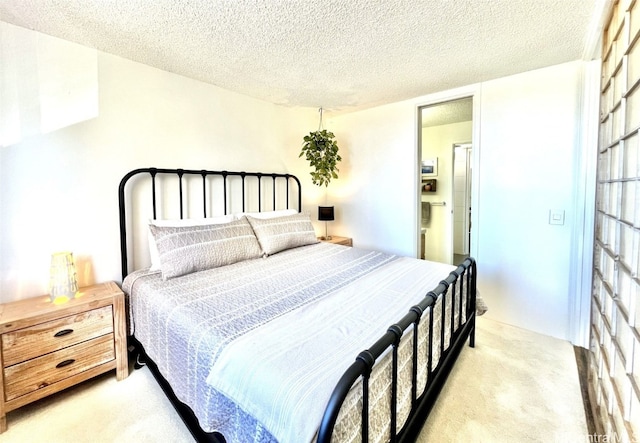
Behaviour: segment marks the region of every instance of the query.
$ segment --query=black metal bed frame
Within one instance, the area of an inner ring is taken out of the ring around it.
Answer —
[[[474,258],[467,258],[417,304],[411,307],[405,316],[389,328],[376,343],[358,355],[355,361],[345,372],[336,386],[323,415],[317,438],[318,443],[329,443],[342,405],[352,387],[362,376],[362,413],[361,432],[363,442],[369,442],[368,412],[369,408],[369,377],[376,361],[386,350],[391,349],[392,369],[390,425],[392,442],[410,442],[415,441],[445,382],[467,338],[471,347],[475,346],[476,294],[476,264]],[[152,218],[157,218],[156,177],[159,173],[178,176],[180,219],[184,216],[183,176],[202,176],[203,216],[207,217],[207,181],[210,176],[222,177],[224,214],[228,214],[227,181],[233,177],[241,181],[242,211],[245,211],[246,177],[257,177],[258,212],[264,210],[262,199],[262,179],[271,179],[273,184],[272,208],[276,210],[276,180],[286,180],[285,209],[290,207],[289,195],[297,193],[297,210],[301,211],[301,186],[298,178],[290,174],[154,168],[140,168],[127,173],[118,185],[122,278],[128,276],[128,261],[126,189],[127,182],[133,177],[142,174],[151,177]],[[398,364],[398,348],[403,332],[413,325],[411,409],[408,419],[401,429],[397,429]],[[130,337],[131,343],[145,360],[154,376],[196,440],[202,442],[225,442],[224,437],[217,433],[207,433],[202,430],[190,407],[178,400],[169,384],[159,372],[154,362],[147,357],[142,346],[134,337]],[[441,297],[440,349],[438,364],[433,368],[434,315],[429,315],[426,326],[422,321],[424,312],[433,311],[436,301]],[[422,394],[418,395],[418,352],[426,352],[428,373],[426,386]],[[428,327],[427,349],[418,349],[418,332],[421,327]],[[450,345],[445,349],[446,314],[450,316]],[[446,298],[450,296],[450,312],[446,312]],[[455,329],[456,309],[459,317],[459,328]],[[291,191],[289,182],[295,183],[298,188]],[[463,313],[463,297],[466,301],[466,312]],[[460,301],[456,307],[456,293]]]
[[[412,442],[416,440],[467,338],[471,347],[475,347],[476,271],[476,264],[474,258],[467,258],[418,303],[410,308],[408,313],[397,323],[389,327],[386,333],[368,349],[360,353],[353,364],[346,370],[333,391],[322,419],[318,434],[318,443],[330,443],[332,434],[340,409],[350,390],[361,376],[363,380],[362,389],[363,407],[361,426],[362,442],[369,442],[369,424],[367,419],[369,408],[369,377],[378,358],[391,347],[392,351],[392,374],[390,424],[391,442]],[[412,407],[407,421],[401,430],[397,430],[398,364],[398,350],[403,333],[413,324],[412,380],[411,393]],[[427,367],[428,371],[427,385],[421,397],[417,395],[418,365],[418,336],[423,314],[429,310],[432,312],[439,297],[443,297],[441,301],[440,350],[438,364],[434,371],[433,364],[434,315],[428,315]],[[445,349],[446,315],[450,315],[450,346]],[[463,308],[462,297],[466,298],[466,322],[462,321]],[[459,315],[460,327],[455,331],[455,320],[456,308]],[[451,296],[450,313],[446,312],[446,299]],[[456,307],[456,289],[461,300]]]

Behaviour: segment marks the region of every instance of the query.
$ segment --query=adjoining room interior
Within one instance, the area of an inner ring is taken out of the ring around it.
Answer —
[[[473,98],[469,97],[420,107],[421,123],[418,136],[418,150],[421,161],[420,182],[420,258],[454,264],[459,263],[470,254],[471,246],[472,169],[473,159],[472,155]],[[425,170],[425,163],[429,163],[429,170]]]

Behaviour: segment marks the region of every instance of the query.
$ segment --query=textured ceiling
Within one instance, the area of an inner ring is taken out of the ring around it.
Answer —
[[[465,98],[423,107],[421,110],[421,122],[423,127],[428,127],[468,121],[472,121],[473,102],[472,98]]]
[[[582,58],[595,32],[607,0],[222,0],[0,0],[0,20],[74,42],[274,103],[295,106],[321,107],[338,112],[371,107]]]

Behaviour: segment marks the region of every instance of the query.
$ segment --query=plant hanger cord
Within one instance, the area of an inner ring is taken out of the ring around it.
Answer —
[[[321,131],[323,128],[323,110],[321,106],[319,109],[319,116],[320,114],[319,122],[318,131]]]

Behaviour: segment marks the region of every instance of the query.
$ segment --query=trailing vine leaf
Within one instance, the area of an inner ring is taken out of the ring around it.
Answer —
[[[310,172],[313,184],[320,186],[324,185],[327,186],[332,179],[337,179],[339,170],[337,165],[342,159],[338,152],[339,149],[333,133],[323,129],[311,133],[303,138],[304,142],[299,157],[304,156],[314,170]]]

